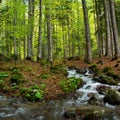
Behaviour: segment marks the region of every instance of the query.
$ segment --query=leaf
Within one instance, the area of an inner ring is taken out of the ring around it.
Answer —
[[[0,75],[0,77],[8,77],[9,76],[8,73],[4,72],[1,72]]]
[[[40,91],[37,91],[35,95],[36,98],[41,99],[42,99],[43,95]]]

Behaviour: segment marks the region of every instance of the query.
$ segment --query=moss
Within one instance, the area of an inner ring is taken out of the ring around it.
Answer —
[[[118,79],[119,78],[117,74],[112,71],[110,71],[106,73],[106,75],[111,77],[115,79]]]
[[[90,66],[89,69],[90,69],[95,73],[93,74],[97,75],[101,74],[101,72],[97,65],[98,64],[94,64]]]
[[[107,66],[103,69],[103,73],[109,72],[112,68],[111,66]]]
[[[106,84],[113,85],[117,85],[119,83],[112,78],[105,75],[101,75],[103,76],[100,76],[100,78],[99,82]]]

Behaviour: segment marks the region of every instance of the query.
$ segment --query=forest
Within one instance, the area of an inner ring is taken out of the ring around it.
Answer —
[[[120,0],[0,0],[0,102],[4,104],[0,106],[0,119],[5,120],[11,119],[12,120],[68,120],[66,119],[75,120],[107,120],[105,119],[114,120],[120,120],[120,43]],[[7,107],[11,109],[3,110]],[[41,113],[37,113],[40,109]],[[12,104],[10,102],[12,98]],[[16,105],[13,105],[15,101]],[[83,106],[87,104],[87,107]]]
[[[119,12],[120,14],[119,5],[120,4],[119,0],[113,1],[115,0],[88,0],[87,2],[84,0],[44,0],[46,1],[38,0],[1,0],[0,7],[0,53],[9,58],[12,56],[16,56],[20,59],[39,60],[46,60],[50,62],[57,60],[64,60],[68,58],[73,57],[85,58],[85,62],[92,63],[92,58],[96,57],[109,56],[119,56]]]

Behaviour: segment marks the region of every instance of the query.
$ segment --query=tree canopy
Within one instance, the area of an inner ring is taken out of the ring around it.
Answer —
[[[112,56],[119,56],[120,52],[119,51],[119,42],[120,24],[119,20],[120,16],[119,14],[120,10],[119,8],[120,0],[113,1],[115,0],[43,0],[0,0],[0,53],[7,57],[11,57],[13,55],[17,55],[20,59],[39,60],[46,60],[50,62],[57,60],[64,60],[68,58],[73,57],[85,58],[85,62],[91,62],[93,57]],[[82,7],[85,6],[86,10]]]

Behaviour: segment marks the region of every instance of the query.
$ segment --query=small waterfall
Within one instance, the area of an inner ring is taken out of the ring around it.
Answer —
[[[103,86],[101,85],[112,88],[113,89],[120,89],[120,86],[119,85],[117,86],[108,85],[99,83],[100,82],[93,81],[92,78],[93,74],[90,73],[88,69],[85,69],[88,71],[83,75],[84,74],[79,74],[75,71],[77,70],[72,69],[74,70],[68,70],[68,77],[74,77],[81,78],[85,83],[82,88],[78,89],[76,92],[81,95],[79,96],[78,97],[76,101],[76,104],[87,104],[89,99],[92,97],[90,96],[94,96],[96,99],[101,100],[103,99],[104,95],[99,94],[96,88],[99,86]],[[106,106],[113,107],[115,107],[108,104],[106,104]]]
[[[8,98],[4,96],[0,96],[0,120],[12,119],[15,120],[65,120],[67,119],[63,118],[63,115],[66,109],[72,108],[72,109],[83,105],[86,104],[88,104],[88,102],[92,95],[93,96],[97,99],[100,100],[102,100],[104,96],[104,95],[99,94],[96,88],[101,85],[110,87],[113,89],[120,89],[120,85],[116,86],[111,86],[99,83],[92,80],[92,78],[93,74],[90,73],[88,69],[87,68],[87,72],[84,75],[82,74],[77,73],[75,69],[71,70],[68,69],[68,77],[74,77],[83,79],[83,80],[85,84],[80,88],[76,91],[74,96],[69,96],[67,99],[53,100],[41,103],[33,103],[26,101],[14,98]],[[107,107],[111,107],[113,108],[115,107],[108,104],[106,104]],[[115,118],[114,120],[119,120]]]

